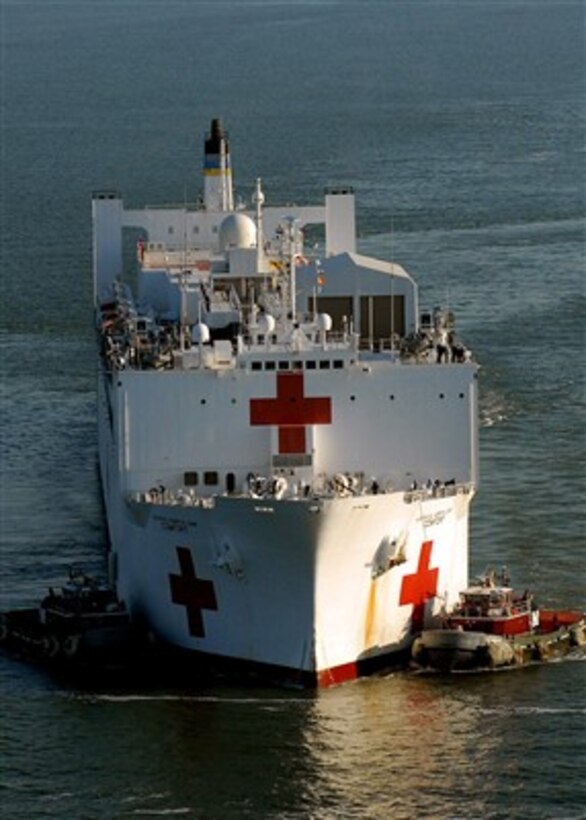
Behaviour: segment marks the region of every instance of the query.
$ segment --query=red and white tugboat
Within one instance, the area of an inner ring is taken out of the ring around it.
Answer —
[[[568,610],[540,610],[529,592],[518,593],[512,587],[504,569],[498,576],[495,572],[487,573],[462,592],[459,604],[450,616],[443,618],[442,628],[424,630],[412,646],[412,659],[417,666],[442,671],[483,669],[525,664],[533,660],[546,660],[567,654],[574,647],[586,644],[586,622],[583,612]]]

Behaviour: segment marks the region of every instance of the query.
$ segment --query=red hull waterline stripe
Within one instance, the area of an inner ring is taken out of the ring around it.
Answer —
[[[323,688],[355,680],[360,676],[357,662],[353,662],[320,671],[317,674],[317,688]]]
[[[407,662],[410,655],[409,650],[399,650],[318,671],[301,670],[295,668],[221,656],[196,650],[188,650],[166,645],[171,654],[164,655],[171,675],[173,668],[177,668],[183,677],[190,666],[196,674],[220,672],[236,680],[248,675],[276,685],[293,685],[311,689],[321,689],[380,673]],[[173,663],[173,657],[178,664]]]
[[[362,658],[356,661],[319,671],[313,674],[312,684],[318,688],[323,688],[355,680],[361,678],[383,673],[393,668],[405,666],[409,663],[411,652],[410,644],[407,648],[390,651],[366,658]]]

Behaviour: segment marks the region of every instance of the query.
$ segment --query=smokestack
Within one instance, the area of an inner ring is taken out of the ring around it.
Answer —
[[[204,205],[208,211],[233,211],[233,199],[229,143],[219,119],[212,119],[210,131],[205,141],[204,168]]]

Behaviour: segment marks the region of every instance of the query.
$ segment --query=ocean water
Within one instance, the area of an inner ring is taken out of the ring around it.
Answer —
[[[402,263],[418,280],[424,304],[448,303],[480,364],[481,487],[472,509],[472,570],[506,562],[517,584],[532,587],[547,604],[586,608],[584,387],[586,114],[585,6],[572,0],[321,0],[188,2],[184,0],[0,0],[1,458],[0,608],[31,605],[77,561],[98,574],[104,567],[104,525],[96,469],[95,366],[92,330],[90,194],[93,189],[116,187],[130,204],[182,202],[199,194],[202,137],[212,117],[220,116],[230,132],[236,191],[247,198],[259,174],[269,201],[308,203],[319,200],[326,184],[350,184],[356,187],[360,250]],[[81,686],[0,656],[0,816],[8,818],[126,818],[151,815],[233,818],[585,818],[586,723],[584,653],[561,662],[494,674],[441,677],[400,672],[315,693],[196,683],[179,690],[146,681],[113,687],[90,681]]]

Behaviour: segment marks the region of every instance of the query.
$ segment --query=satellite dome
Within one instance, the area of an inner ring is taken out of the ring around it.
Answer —
[[[275,328],[275,318],[270,314],[264,313],[259,316],[258,321],[258,326],[260,333],[266,336],[272,334]]]
[[[257,235],[256,226],[253,220],[244,214],[238,213],[232,213],[225,218],[221,224],[219,234],[219,239],[220,249],[223,251],[236,248],[255,248],[257,243]]]
[[[202,322],[199,322],[193,326],[191,335],[192,343],[197,344],[205,344],[209,343],[210,339],[210,331],[209,326]]]
[[[332,318],[329,314],[325,313],[321,313],[317,315],[316,320],[318,328],[322,331],[329,332],[332,328],[333,323]]]

